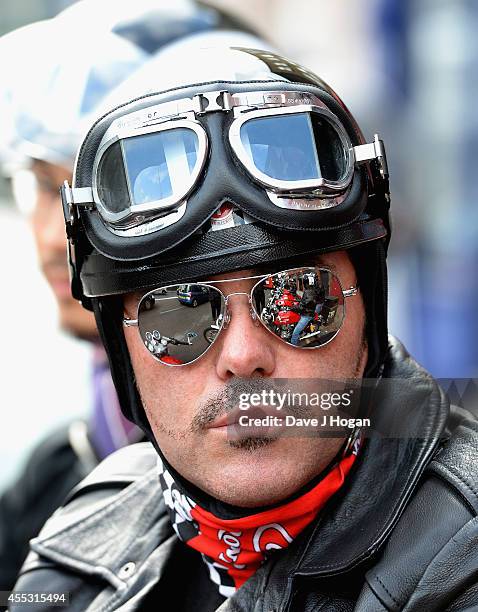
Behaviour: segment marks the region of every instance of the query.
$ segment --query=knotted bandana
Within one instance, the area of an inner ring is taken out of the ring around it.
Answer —
[[[160,483],[173,527],[179,538],[189,546],[200,552],[208,567],[211,579],[218,587],[221,595],[228,597],[254,574],[271,552],[285,548],[313,521],[329,499],[340,489],[357,456],[361,438],[357,438],[349,453],[336,463],[315,486],[302,495],[292,500],[263,511],[249,514],[238,518],[224,519],[203,508],[187,494],[184,489],[172,476],[164,462],[159,459]]]

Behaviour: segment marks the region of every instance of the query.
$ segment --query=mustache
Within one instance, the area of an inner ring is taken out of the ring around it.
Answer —
[[[248,394],[259,393],[271,390],[278,393],[284,393],[284,385],[275,383],[274,380],[265,380],[260,378],[242,379],[238,378],[230,381],[222,388],[208,397],[207,399],[200,403],[198,411],[192,420],[190,428],[192,432],[199,432],[203,430],[215,420],[238,408],[239,396],[244,393]],[[298,405],[299,406],[285,406],[280,413],[294,415],[298,417],[311,415],[312,411],[310,407]]]

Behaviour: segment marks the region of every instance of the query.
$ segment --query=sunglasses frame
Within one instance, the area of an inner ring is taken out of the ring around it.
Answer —
[[[148,350],[152,358],[162,364],[172,367],[179,367],[191,365],[206,354],[216,341],[220,334],[229,324],[231,316],[228,312],[228,299],[235,295],[247,295],[251,316],[255,323],[260,325],[274,337],[289,347],[305,350],[316,350],[325,346],[335,339],[342,328],[346,313],[345,299],[358,294],[359,288],[358,283],[344,290],[339,276],[328,267],[301,266],[296,268],[282,270],[272,273],[228,279],[220,279],[212,281],[196,281],[182,284],[193,284],[203,286],[217,290],[220,294],[224,304],[221,310],[224,314],[216,335],[204,352],[194,359],[186,363],[176,364],[163,361]],[[337,280],[344,299],[343,306],[343,316],[339,327],[333,336],[321,345],[313,347],[293,345],[274,333],[262,320],[253,303],[253,292],[259,284],[269,277],[303,270],[316,272],[328,272]],[[149,296],[170,287],[175,287],[180,285],[169,284],[152,289],[142,296],[136,307],[136,319],[124,317],[122,322],[125,327],[137,327],[143,345],[144,341],[139,326],[140,307],[144,300]],[[249,292],[233,292],[226,295],[214,284],[240,281],[258,279]]]

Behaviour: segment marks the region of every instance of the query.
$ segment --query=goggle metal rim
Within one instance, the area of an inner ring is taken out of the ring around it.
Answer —
[[[96,156],[93,168],[92,192],[95,203],[102,218],[107,222],[113,225],[135,215],[170,209],[174,210],[189,194],[194,188],[206,162],[208,151],[208,141],[207,134],[201,123],[191,118],[134,129],[129,127],[120,131],[114,136],[102,143]],[[188,182],[183,191],[163,199],[140,204],[133,204],[122,212],[114,213],[108,210],[101,201],[98,191],[98,171],[102,160],[107,150],[117,142],[120,142],[121,146],[123,165],[128,186],[129,201],[133,203],[133,196],[131,192],[130,181],[124,160],[122,141],[132,137],[175,130],[180,128],[193,130],[198,138],[197,162]]]
[[[306,105],[291,107],[282,107],[249,111],[237,117],[232,123],[229,129],[229,141],[233,151],[241,163],[252,177],[263,186],[271,189],[275,192],[283,194],[292,194],[297,191],[309,191],[313,192],[324,188],[334,195],[345,191],[350,184],[354,170],[354,163],[353,146],[347,134],[333,113],[322,107]],[[332,125],[336,131],[342,144],[347,172],[340,181],[332,181],[325,179],[311,179],[292,181],[286,181],[273,178],[263,173],[253,164],[242,143],[240,132],[242,126],[252,119],[272,116],[278,116],[292,114],[304,114],[307,113],[315,113],[325,117]],[[327,198],[328,193],[321,193],[322,197]]]

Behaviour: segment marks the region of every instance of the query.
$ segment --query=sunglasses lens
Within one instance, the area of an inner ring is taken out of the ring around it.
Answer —
[[[164,287],[150,292],[141,299],[138,311],[138,323],[140,334],[146,347],[155,358],[164,363],[171,365],[181,365],[190,363],[205,353],[215,339],[223,324],[225,307],[223,295],[216,289],[204,284],[184,284]]]
[[[265,327],[286,343],[303,348],[314,348],[322,346],[336,336],[344,320],[344,297],[339,280],[331,271],[312,268],[303,268],[270,275],[255,286],[253,290],[253,303],[257,314]]]

